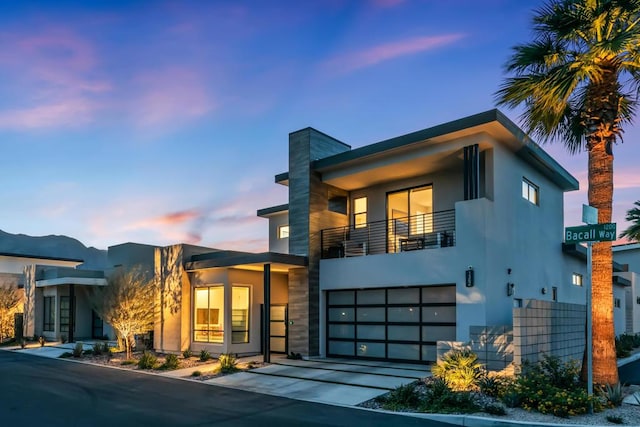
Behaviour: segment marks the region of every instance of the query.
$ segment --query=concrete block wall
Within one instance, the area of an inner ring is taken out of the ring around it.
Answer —
[[[484,364],[488,370],[495,371],[502,370],[508,367],[514,361],[513,331],[513,327],[506,325],[501,325],[497,326],[470,326],[470,347],[478,356],[480,361]]]
[[[586,309],[584,305],[537,300],[524,300],[522,306],[513,309],[513,329],[514,361],[516,365],[520,365],[526,360],[534,363],[542,359],[543,355],[553,355],[559,357],[564,361],[573,359],[582,360],[585,344]]]
[[[453,349],[469,349],[478,355],[478,361],[484,365],[489,371],[500,371],[509,368],[514,360],[513,331],[510,325],[501,325],[497,326],[470,326],[470,342],[448,341],[437,341],[437,360],[440,361],[443,355]]]

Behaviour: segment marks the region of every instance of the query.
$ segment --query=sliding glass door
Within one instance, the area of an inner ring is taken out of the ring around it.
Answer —
[[[387,193],[388,244],[388,252],[398,252],[405,248],[410,247],[409,243],[433,231],[433,210],[432,189],[432,185],[428,185]]]

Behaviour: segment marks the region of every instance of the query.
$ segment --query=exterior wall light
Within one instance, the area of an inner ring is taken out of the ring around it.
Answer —
[[[546,287],[542,287],[544,288],[541,288],[541,294],[545,295],[547,292],[547,291]]]
[[[639,303],[640,305],[640,297],[637,297],[636,301],[638,305]]]
[[[465,271],[465,286],[468,287],[473,287],[474,285],[474,271],[472,266],[468,266],[470,267]]]
[[[513,283],[507,283],[507,296],[512,296],[514,293],[515,284]]]

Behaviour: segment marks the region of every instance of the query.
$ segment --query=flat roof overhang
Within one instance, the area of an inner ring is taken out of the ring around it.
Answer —
[[[481,150],[490,147],[486,137],[488,135],[509,147],[514,153],[550,179],[564,191],[570,191],[579,189],[579,183],[575,178],[525,134],[522,130],[498,110],[494,109],[481,113],[341,153],[314,161],[311,168],[321,174],[323,182],[347,190],[351,190],[377,184],[384,180],[409,178],[418,174],[424,174],[462,164],[462,146],[478,143]],[[286,172],[276,176],[276,182],[287,185],[289,176]]]
[[[61,277],[61,278],[38,280],[36,282],[36,287],[44,287],[64,285],[69,285],[98,286],[106,286],[108,281],[104,278],[94,278],[72,277]]]
[[[264,264],[270,264],[272,272],[287,273],[290,269],[308,267],[308,258],[303,256],[271,252],[259,253],[254,253],[231,251],[221,251],[191,256],[191,261],[185,263],[185,270],[189,272],[206,269],[223,268],[233,268],[254,271],[264,271]]]

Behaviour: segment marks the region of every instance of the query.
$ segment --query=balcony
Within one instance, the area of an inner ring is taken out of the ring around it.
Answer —
[[[322,259],[337,258],[389,253],[395,253],[455,246],[455,210],[444,211],[373,222],[356,226],[354,225],[321,230]]]

